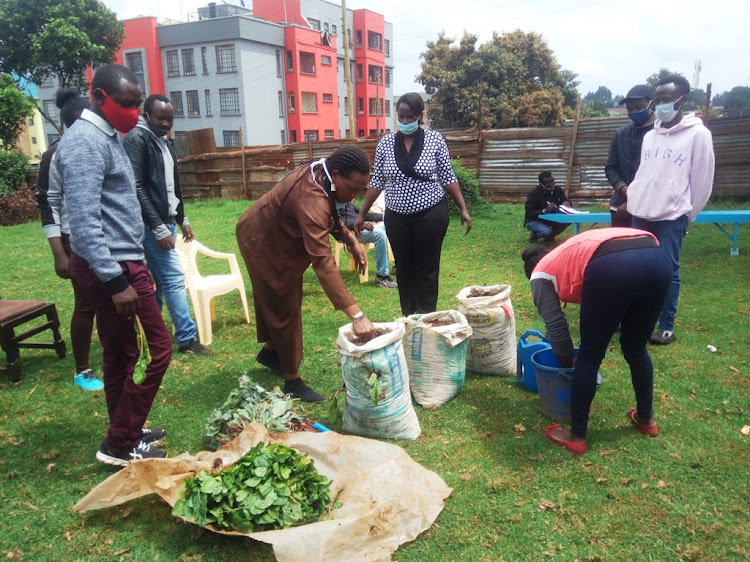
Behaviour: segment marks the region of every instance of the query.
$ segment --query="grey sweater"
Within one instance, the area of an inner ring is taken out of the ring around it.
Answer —
[[[144,226],[136,193],[134,176],[131,164],[113,128],[103,119],[89,110],[84,110],[82,115],[63,136],[59,144],[56,160],[63,182],[65,197],[69,215],[72,251],[84,259],[107,288],[112,295],[118,293],[130,286],[118,262],[143,260]]]

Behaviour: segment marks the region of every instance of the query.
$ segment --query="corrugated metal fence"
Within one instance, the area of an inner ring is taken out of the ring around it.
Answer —
[[[542,170],[550,170],[561,185],[567,185],[573,201],[606,199],[612,191],[603,172],[612,133],[627,122],[624,118],[580,119],[577,129],[572,121],[560,127],[489,130],[480,133],[475,130],[443,131],[452,156],[461,158],[465,166],[477,173],[482,191],[487,198],[497,201],[522,201]],[[299,163],[329,155],[342,145],[354,143],[365,151],[372,163],[377,139],[343,139],[327,141],[312,141],[279,146],[215,149],[211,137],[201,130],[188,133],[188,145],[181,148],[191,154],[179,160],[183,193],[188,198],[213,197],[255,199],[267,191]],[[750,174],[750,118],[710,120],[716,157],[716,174],[714,184],[714,197],[741,198],[750,196],[750,187],[746,181]]]

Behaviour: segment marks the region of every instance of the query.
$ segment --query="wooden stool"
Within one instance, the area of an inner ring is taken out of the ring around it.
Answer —
[[[55,304],[41,301],[26,301],[0,300],[0,346],[6,355],[6,365],[4,369],[12,382],[20,381],[19,348],[30,348],[55,349],[59,358],[64,358],[66,353],[66,343],[62,340],[59,330],[59,321]],[[43,324],[17,335],[14,328],[41,316],[46,316],[47,321]],[[53,343],[21,342],[47,329],[51,329],[53,334]]]
[[[342,243],[334,239],[334,257],[337,268],[339,266],[340,256],[342,249],[347,251],[347,247]],[[359,274],[359,278],[360,284],[368,282],[369,278],[369,260],[364,274]],[[349,266],[351,271],[355,271],[358,269],[353,255],[349,254]],[[369,249],[374,249],[374,243],[359,243],[366,255]],[[390,261],[394,260],[392,251],[389,240],[387,244],[388,257]]]

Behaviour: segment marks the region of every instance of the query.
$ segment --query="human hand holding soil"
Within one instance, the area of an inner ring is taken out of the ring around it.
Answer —
[[[365,316],[357,321],[352,321],[352,329],[356,337],[366,342],[370,340],[376,336],[376,331],[371,321]]]

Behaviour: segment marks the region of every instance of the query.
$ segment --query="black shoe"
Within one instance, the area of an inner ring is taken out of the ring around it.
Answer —
[[[301,378],[295,378],[297,379],[287,380],[284,385],[283,392],[290,395],[294,398],[297,398],[304,402],[316,403],[325,401],[325,397],[311,389]]]
[[[276,350],[270,350],[264,347],[256,354],[256,360],[262,365],[274,372],[274,374],[283,379],[285,378],[283,368],[277,353]]]
[[[106,464],[123,467],[127,465],[129,461],[152,458],[166,458],[167,454],[164,450],[154,447],[143,441],[139,442],[136,446],[130,449],[116,449],[111,447],[104,441],[96,455],[96,459],[101,462]]]
[[[660,345],[668,345],[676,341],[676,337],[673,331],[671,330],[658,329],[649,339],[649,343]]]
[[[186,343],[178,346],[178,352],[188,354],[192,354],[205,356],[209,356],[214,355],[212,351],[202,345],[197,339],[193,339]]]
[[[141,441],[150,444],[154,444],[156,443],[166,436],[167,432],[165,429],[157,428],[143,428],[142,430]]]
[[[379,286],[384,288],[391,289],[398,288],[397,283],[389,276],[382,276],[376,275],[376,279],[375,284]]]

